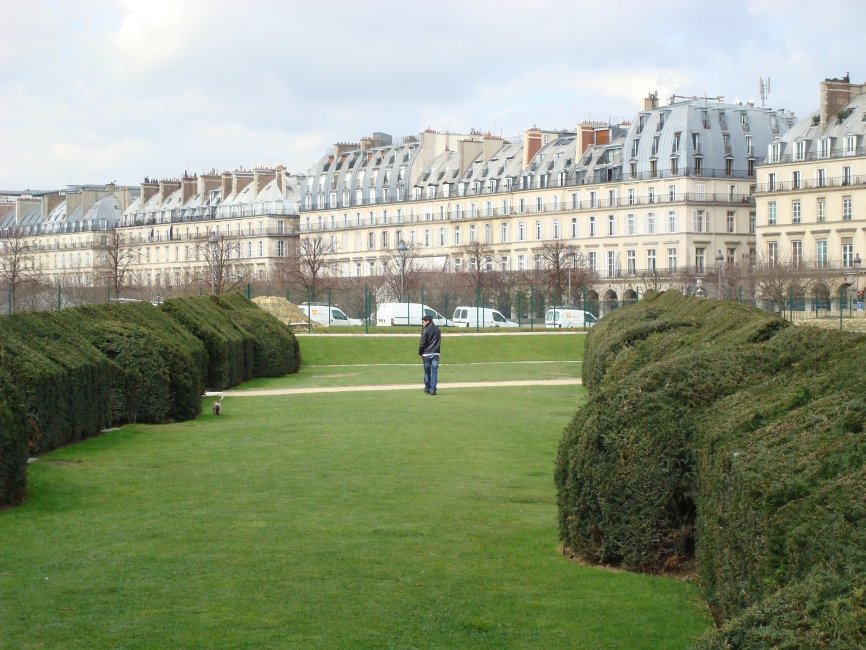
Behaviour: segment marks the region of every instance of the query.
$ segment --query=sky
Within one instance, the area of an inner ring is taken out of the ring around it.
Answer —
[[[579,122],[632,120],[649,92],[658,92],[662,104],[672,95],[722,97],[726,102],[761,102],[760,81],[771,79],[765,106],[788,109],[801,118],[818,108],[820,81],[849,74],[853,83],[866,83],[866,3],[850,0],[651,1],[517,0],[307,0],[0,0],[0,192],[61,189],[74,184],[138,185],[144,180],[283,164],[292,174],[303,174],[334,145],[383,131],[399,139],[429,129],[451,133],[488,132],[508,138],[532,128],[573,130]]]

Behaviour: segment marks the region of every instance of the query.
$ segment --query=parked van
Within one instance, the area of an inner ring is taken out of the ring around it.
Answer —
[[[420,303],[379,303],[376,314],[376,326],[414,325],[421,326],[421,320],[424,315],[429,315],[437,326],[448,326],[452,325],[451,321],[430,307]]]
[[[519,327],[518,323],[509,320],[500,312],[494,309],[469,306],[462,306],[455,309],[452,320],[455,326],[460,327],[494,327],[515,328]]]
[[[303,303],[297,306],[311,321],[327,326],[360,326],[363,322],[359,319],[353,319],[348,317],[342,310],[335,306],[322,303]]]
[[[580,309],[560,307],[554,307],[547,310],[545,320],[545,326],[548,328],[578,328],[591,327],[598,319],[590,312]]]

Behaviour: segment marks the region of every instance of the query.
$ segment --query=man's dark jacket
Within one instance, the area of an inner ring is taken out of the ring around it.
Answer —
[[[437,354],[440,352],[441,336],[439,328],[432,322],[422,331],[419,348],[419,355]]]

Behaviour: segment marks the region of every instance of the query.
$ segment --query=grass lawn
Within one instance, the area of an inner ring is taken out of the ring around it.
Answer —
[[[197,421],[161,426],[129,426],[45,456],[29,467],[29,496],[24,506],[0,514],[0,648],[614,648],[683,648],[711,625],[692,583],[583,567],[567,561],[559,554],[552,472],[558,437],[574,410],[582,388],[563,386],[459,389],[431,397],[420,391],[416,391],[226,398],[224,416],[202,415]],[[523,336],[524,360],[545,360],[556,337]],[[394,354],[359,350],[375,337],[364,337],[351,347],[361,363],[395,363]],[[343,337],[301,339],[302,351],[316,359],[318,340]],[[446,342],[458,360],[458,341]]]

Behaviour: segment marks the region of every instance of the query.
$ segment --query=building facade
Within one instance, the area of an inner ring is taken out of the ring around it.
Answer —
[[[841,290],[844,301],[846,293],[864,286],[859,277],[862,257],[866,252],[866,96],[866,84],[852,84],[848,76],[840,79],[827,79],[820,84],[820,109],[805,117],[786,133],[770,143],[765,164],[759,166],[755,197],[758,220],[756,241],[759,257],[765,264],[815,271],[802,282],[813,298],[825,303]]]
[[[410,248],[418,269],[459,273],[483,265],[488,270],[529,271],[544,269],[547,249],[558,248],[571,266],[590,272],[595,293],[610,302],[631,298],[649,288],[694,288],[720,268],[758,258],[776,236],[778,251],[791,249],[807,212],[801,198],[799,223],[785,224],[777,197],[775,226],[796,226],[777,236],[760,217],[787,182],[789,147],[814,138],[820,152],[821,138],[787,112],[705,97],[673,97],[664,105],[651,93],[631,123],[581,123],[572,131],[529,130],[513,139],[475,132],[460,134],[427,131],[400,139],[378,132],[355,143],[338,143],[302,176],[291,175],[283,168],[244,170],[160,180],[146,179],[138,188],[84,187],[0,201],[0,234],[22,233],[37,254],[33,263],[43,275],[65,282],[73,272],[96,283],[112,240],[128,252],[135,283],[156,289],[213,282],[212,256],[226,245],[237,269],[250,279],[277,277],[297,266],[299,247],[314,240],[327,255],[329,272],[342,277],[380,277],[398,250]],[[836,122],[846,113],[829,146],[839,153],[841,168],[823,173],[855,179],[864,174],[859,133],[850,132],[861,116],[859,91],[849,84],[845,99],[832,88]],[[840,229],[827,243],[826,260],[843,265],[863,242],[862,226],[847,226],[840,216]],[[841,193],[837,199],[825,196],[826,215],[837,201],[841,215],[853,214],[856,195]],[[821,226],[801,244],[814,247],[817,261]]]
[[[85,286],[111,286],[120,265],[125,275],[124,285],[144,288],[145,295],[199,283],[203,286],[213,285],[215,260],[221,260],[227,277],[219,280],[268,278],[289,273],[296,258],[298,231],[298,181],[282,168],[241,170],[164,180],[145,179],[139,188],[74,186],[63,191],[9,196],[0,201],[0,264],[11,266],[13,254],[23,261],[26,274],[47,284]]]
[[[534,270],[544,266],[543,248],[560,241],[572,260],[595,273],[597,292],[612,300],[635,293],[661,275],[690,274],[696,279],[721,262],[728,264],[754,255],[756,215],[752,197],[755,170],[768,146],[794,124],[793,114],[744,104],[726,104],[719,98],[673,98],[664,106],[651,94],[633,122],[624,124],[582,124],[573,132],[527,131],[523,137],[509,140],[475,133],[463,135],[428,133],[393,144],[388,137],[356,147],[338,145],[311,169],[303,193],[300,223],[301,238],[322,238],[333,257],[338,275],[377,276],[401,241],[413,249],[421,269],[459,271],[476,262],[477,243],[485,249],[484,263],[493,270]]]

